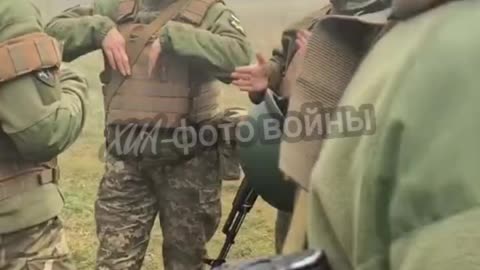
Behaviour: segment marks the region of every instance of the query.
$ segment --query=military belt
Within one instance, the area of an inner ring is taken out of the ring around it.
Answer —
[[[38,171],[30,172],[17,176],[13,177],[8,180],[0,182],[0,201],[24,192],[32,190],[41,186],[53,183],[57,183],[59,178],[59,172],[58,168],[49,169]]]

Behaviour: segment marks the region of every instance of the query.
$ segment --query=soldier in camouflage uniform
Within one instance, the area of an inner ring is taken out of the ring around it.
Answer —
[[[86,81],[68,69],[59,70],[61,60],[58,46],[54,39],[44,34],[39,10],[29,0],[1,0],[0,5],[0,74],[0,269],[5,270],[34,269],[75,269],[70,259],[62,222],[58,217],[64,204],[63,198],[58,187],[58,172],[56,157],[77,139],[84,123],[85,114]]]
[[[151,229],[158,214],[163,235],[163,253],[165,270],[188,270],[203,269],[203,259],[206,255],[206,245],[218,227],[221,215],[220,193],[221,189],[220,160],[218,144],[193,150],[193,154],[185,155],[171,143],[155,143],[147,147],[151,152],[131,153],[108,151],[106,162],[106,171],[99,188],[95,214],[100,245],[97,254],[97,269],[112,269],[127,270],[140,269],[148,246]],[[193,68],[192,74],[208,84],[207,91],[218,88],[219,80],[228,83],[232,72],[236,66],[248,64],[251,58],[250,47],[237,17],[220,1],[176,1],[166,0],[132,1],[98,0],[93,7],[75,7],[54,18],[48,26],[48,32],[64,42],[64,56],[66,60],[72,60],[93,50],[102,49],[106,60],[106,69],[122,75],[122,79],[136,76],[135,66],[125,47],[126,40],[119,32],[123,28],[122,19],[143,24],[154,23],[171,7],[181,2],[187,3],[187,11],[193,4],[202,11],[181,12],[162,26],[156,33],[149,55],[149,75],[160,54],[160,61],[165,55],[179,57],[169,65],[162,66],[168,69],[177,64],[182,59],[190,62],[188,69]],[[123,124],[109,122],[114,112],[123,111],[124,108],[111,109],[106,98],[106,131],[109,148],[117,143],[124,146],[127,142],[114,131]],[[196,121],[192,126],[211,123],[221,116],[216,97],[212,95],[207,119]],[[156,100],[165,104],[161,106],[147,105],[155,110],[171,105],[153,96],[168,90],[158,86],[158,90],[143,100],[143,104],[151,104]],[[162,128],[160,138],[172,140],[174,129]],[[127,124],[138,120],[135,113],[124,113]],[[115,107],[121,97],[115,96],[111,104]],[[135,96],[125,102],[130,107],[135,101]],[[175,84],[192,83],[196,86],[194,81],[182,82],[176,80]],[[125,91],[126,95],[139,88],[132,88]],[[141,111],[145,106],[138,105],[134,110]],[[143,138],[141,134],[135,133],[136,138]],[[108,88],[109,82],[103,81]],[[144,109],[141,114],[148,114]]]
[[[273,50],[271,59],[267,62],[262,55],[257,55],[257,63],[249,66],[238,67],[232,75],[234,79],[233,84],[237,86],[243,91],[248,91],[252,102],[257,103],[262,102],[267,89],[272,90],[277,95],[288,98],[290,91],[294,91],[295,81],[301,68],[301,64],[308,39],[311,34],[308,30],[312,27],[317,18],[325,14],[327,9],[323,8],[313,12],[299,21],[288,27],[282,34],[281,43],[283,47]],[[280,254],[288,231],[291,218],[291,213],[278,210],[275,228],[275,245],[276,253]]]

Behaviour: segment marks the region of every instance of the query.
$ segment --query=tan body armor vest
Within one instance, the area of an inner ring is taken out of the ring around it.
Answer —
[[[56,40],[42,33],[32,33],[16,38],[0,44],[0,81],[0,91],[2,91],[2,84],[15,79],[21,76],[37,71],[49,68],[59,68],[61,61],[61,55],[58,44]],[[7,198],[45,184],[56,182],[58,175],[57,164],[56,159],[48,162],[38,163],[26,161],[21,158],[14,144],[8,136],[0,128],[0,202]]]
[[[175,2],[164,11],[162,11],[157,19],[149,25],[130,22],[120,23],[118,28],[127,41],[127,51],[132,69],[132,75],[125,78],[110,68],[108,62],[105,63],[106,84],[104,88],[106,119],[106,125],[119,124],[146,124],[164,128],[171,128],[178,127],[183,119],[196,123],[213,118],[219,111],[218,97],[221,90],[200,70],[193,70],[188,59],[169,54],[162,53],[151,77],[148,76],[148,58],[152,42],[164,24],[171,20],[187,23],[196,27],[200,27],[208,10],[218,0],[195,0],[181,1]],[[135,14],[138,2],[131,5],[124,5],[120,7],[119,18],[124,18],[127,13]],[[155,34],[146,35],[149,31]]]

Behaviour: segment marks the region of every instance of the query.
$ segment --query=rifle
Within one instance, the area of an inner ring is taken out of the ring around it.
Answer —
[[[235,242],[235,239],[249,211],[252,209],[255,202],[259,195],[250,187],[247,178],[244,178],[236,194],[232,204],[232,210],[231,210],[223,228],[222,231],[226,236],[224,244],[217,258],[218,259],[204,259],[204,262],[212,267],[211,269],[215,269],[216,267],[220,266],[226,262],[226,259],[231,248]]]

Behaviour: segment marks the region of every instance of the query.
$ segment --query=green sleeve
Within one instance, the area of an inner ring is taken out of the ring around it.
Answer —
[[[278,93],[283,76],[287,66],[288,59],[293,56],[296,51],[296,36],[297,30],[287,30],[282,33],[282,46],[273,50],[272,55],[268,63],[269,88],[276,93]]]
[[[398,85],[392,108],[388,116],[389,121],[382,145],[384,149],[397,149],[397,151],[384,151],[392,165],[393,195],[389,204],[390,214],[390,233],[392,241],[390,249],[391,255],[390,262],[392,270],[423,270],[427,269],[444,270],[456,269],[469,270],[480,269],[480,167],[478,162],[480,158],[480,124],[476,117],[480,115],[480,107],[477,103],[480,99],[480,78],[478,74],[480,67],[480,34],[463,30],[478,24],[479,12],[475,11],[465,15],[452,16],[442,21],[447,23],[435,25],[438,30],[424,38],[429,41],[405,62],[399,81],[393,83]],[[381,175],[388,178],[390,173]]]
[[[76,140],[82,130],[85,119],[85,106],[87,85],[86,80],[65,67],[58,75],[53,72],[38,72],[4,84],[0,90],[0,121],[3,131],[11,138],[22,157],[28,160],[39,161],[49,160],[62,152]]]
[[[289,63],[297,51],[296,42],[296,35],[299,29],[307,29],[312,26],[313,22],[312,16],[308,16],[288,27],[282,34],[281,41],[281,45],[272,51],[272,55],[268,62],[268,88],[277,94],[280,94],[280,86]],[[257,104],[261,103],[264,99],[266,92],[255,92],[249,94],[250,99],[253,103]]]
[[[272,55],[268,63],[269,89],[278,94],[281,83],[283,79],[284,73],[288,67],[297,50],[296,41],[296,35],[299,30],[308,30],[313,26],[318,18],[325,14],[329,5],[327,5],[321,9],[315,11],[289,26],[282,34],[281,41],[281,46],[280,46],[272,51]]]
[[[93,7],[78,6],[67,10],[52,19],[46,26],[45,31],[50,35],[56,38],[61,42],[63,42],[63,53],[64,61],[70,62],[81,56],[101,48],[101,44],[108,31],[114,27],[115,27],[115,23],[107,16],[96,14]]]
[[[162,48],[165,52],[169,52],[184,57],[188,57],[195,64],[209,71],[216,77],[224,81],[230,81],[230,74],[239,66],[248,65],[252,57],[252,52],[250,44],[247,40],[245,34],[233,12],[225,7],[224,5],[219,3],[214,5],[208,12],[204,23],[208,24],[205,28],[210,30],[194,27],[190,25],[172,21],[168,22],[163,28],[160,34]]]

